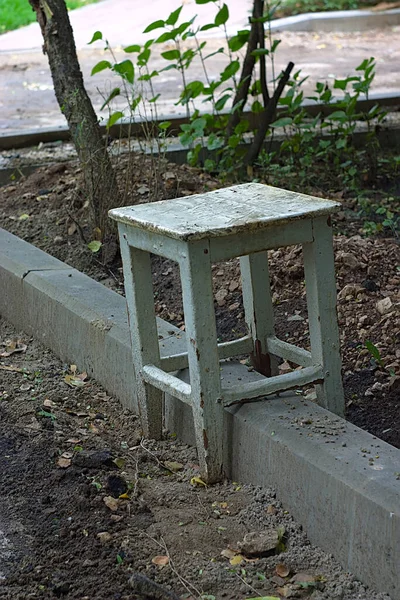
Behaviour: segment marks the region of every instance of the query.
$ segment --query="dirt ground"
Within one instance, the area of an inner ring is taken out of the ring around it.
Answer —
[[[400,248],[397,238],[365,237],[362,233],[362,223],[356,202],[341,191],[335,191],[328,196],[343,201],[343,210],[335,217],[334,228],[339,320],[347,419],[400,449]],[[97,256],[89,251],[86,245],[92,238],[87,224],[88,212],[82,198],[79,183],[80,170],[76,163],[70,162],[42,168],[27,178],[0,189],[0,226],[93,277],[119,293],[124,293],[121,263],[117,262],[110,268],[104,269]],[[221,186],[217,180],[199,170],[162,161],[157,161],[137,155],[127,165],[128,157],[121,158],[118,165],[121,184],[127,190],[126,205],[206,191]],[[309,340],[301,248],[293,247],[270,251],[270,266],[277,335],[287,341],[308,348]],[[234,260],[213,266],[213,274],[218,335],[223,342],[245,334],[240,276],[238,262]],[[184,320],[177,264],[155,257],[153,261],[154,289],[157,315],[184,329]],[[365,344],[369,340],[379,352],[378,360],[373,357]],[[280,367],[283,373],[295,367],[284,362]],[[306,394],[311,401],[315,395],[311,387]],[[314,194],[325,195],[319,189]]]
[[[0,599],[11,600],[66,598],[81,600],[168,600],[178,599],[239,600],[264,596],[320,600],[391,600],[382,590],[367,589],[339,567],[333,558],[310,544],[301,527],[294,521],[272,489],[259,489],[229,481],[207,488],[194,479],[199,476],[195,450],[177,442],[171,434],[159,443],[141,439],[137,421],[98,385],[59,360],[39,343],[0,320],[0,496]],[[249,532],[272,539],[263,555],[249,543],[240,552],[240,543]]]

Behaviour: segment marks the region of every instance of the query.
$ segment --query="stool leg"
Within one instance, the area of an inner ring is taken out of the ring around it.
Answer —
[[[243,299],[246,324],[253,339],[254,347],[252,358],[255,369],[266,376],[278,375],[278,363],[276,358],[268,353],[267,344],[267,338],[275,335],[274,322],[274,316],[271,293],[267,250],[249,255],[240,257]]]
[[[180,261],[185,324],[187,338],[191,391],[191,398],[198,455],[203,478],[209,483],[220,481],[223,476],[223,407],[221,403],[221,387],[215,315],[214,309],[209,241],[188,243]]]
[[[120,241],[126,296],[131,337],[133,362],[135,373],[137,398],[140,417],[144,436],[160,440],[162,436],[162,402],[163,396],[162,392],[144,381],[141,376],[142,366],[149,364],[160,366],[160,360],[157,328],[154,305],[154,297],[152,281],[150,257],[148,253],[128,245],[126,234],[120,235]]]
[[[340,416],[344,416],[344,397],[341,374],[340,344],[336,308],[336,290],[332,236],[332,229],[329,218],[322,217],[313,220],[313,235],[314,241],[303,245],[303,250],[309,325],[312,359],[315,364],[321,364],[324,372],[324,381],[322,385],[317,385],[317,396],[319,404]]]

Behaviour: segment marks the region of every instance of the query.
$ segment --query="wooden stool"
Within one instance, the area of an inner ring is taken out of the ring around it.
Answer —
[[[319,404],[339,415],[344,414],[344,403],[336,310],[336,291],[330,214],[341,207],[338,203],[259,184],[243,184],[198,195],[112,210],[109,215],[118,222],[132,344],[133,360],[137,383],[137,396],[144,435],[158,439],[162,436],[162,392],[167,393],[192,406],[199,460],[203,476],[208,482],[219,481],[223,475],[223,407],[239,402],[256,399],[279,391],[312,383],[316,384]],[[304,262],[311,347],[311,353],[279,339],[275,335],[269,275],[267,250],[302,243]],[[150,253],[171,259],[179,263],[182,286],[187,352],[160,359],[150,261]],[[211,271],[212,262],[227,260],[240,255],[244,308],[248,334],[237,340],[218,344],[217,339]],[[265,375],[265,379],[224,388],[220,379],[220,360],[246,353],[251,353],[256,370]],[[277,356],[304,367],[286,374],[278,375]],[[190,384],[184,382],[170,372],[189,367]]]

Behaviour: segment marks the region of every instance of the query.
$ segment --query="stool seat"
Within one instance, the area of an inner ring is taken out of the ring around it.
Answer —
[[[209,482],[220,480],[224,475],[226,433],[224,429],[224,408],[233,404],[255,400],[280,391],[311,384],[316,386],[318,403],[340,415],[344,413],[344,403],[336,310],[336,291],[330,214],[340,208],[339,203],[264,185],[250,183],[181,198],[115,209],[108,213],[118,224],[131,335],[133,364],[138,404],[144,435],[157,438],[163,435],[162,393],[166,393],[190,405],[193,413],[198,454],[203,478]],[[279,339],[276,334],[268,264],[268,249],[301,243],[303,251],[311,352]],[[150,257],[151,253],[176,261],[180,270],[185,323],[186,351],[166,356],[161,350],[156,323]],[[240,256],[243,302],[247,334],[239,339],[218,344],[213,291],[212,262],[229,259]],[[248,353],[254,367],[264,377],[256,381],[225,386],[221,382],[219,361]],[[301,367],[286,374],[278,374],[279,358],[289,361]],[[189,368],[189,382],[180,380],[175,371]]]
[[[109,214],[114,220],[135,227],[184,241],[190,241],[231,235],[263,229],[300,219],[312,218],[329,214],[340,209],[341,205],[336,202],[293,192],[261,184],[250,183],[230,187],[192,196],[121,208],[111,210]]]

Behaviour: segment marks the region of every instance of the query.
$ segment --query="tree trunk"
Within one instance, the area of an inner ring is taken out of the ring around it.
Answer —
[[[36,14],[44,38],[43,52],[47,54],[57,100],[61,110],[67,120],[71,135],[83,170],[85,191],[92,210],[94,224],[103,243],[103,260],[116,252],[116,237],[115,230],[107,214],[109,209],[121,205],[120,196],[115,175],[107,149],[106,143],[103,139],[96,114],[84,86],[83,78],[78,61],[72,29],[64,0],[28,0]]]

